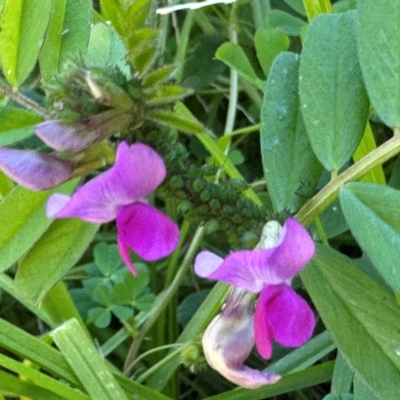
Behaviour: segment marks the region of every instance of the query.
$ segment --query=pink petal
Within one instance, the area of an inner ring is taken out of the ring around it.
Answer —
[[[41,191],[50,189],[71,178],[72,172],[72,168],[68,161],[60,159],[53,155],[46,154],[42,154],[32,151],[21,150],[4,148],[0,148],[0,169],[18,183],[23,186],[36,191]]]
[[[118,238],[117,243],[119,252],[122,259],[128,268],[134,276],[137,276],[137,271],[134,265],[131,260],[129,253],[129,248],[126,244],[126,243],[121,241],[119,237]]]
[[[273,346],[272,342],[273,336],[272,330],[269,324],[268,315],[268,303],[265,299],[265,290],[263,290],[258,301],[255,311],[254,321],[254,325],[255,341],[257,349],[259,353],[264,359],[268,359],[272,357]]]
[[[266,273],[264,281],[268,283],[268,278],[272,272],[275,276],[280,277],[282,282],[292,278],[302,270],[315,253],[315,245],[311,237],[305,228],[293,218],[288,218],[285,223],[282,231],[283,239],[281,243],[275,248],[270,256],[269,261],[270,269],[259,270],[261,274]]]
[[[262,292],[255,312],[264,313],[264,320],[260,320],[255,326],[257,347],[260,345],[257,342],[257,335],[261,336],[261,332],[263,328],[262,323],[266,322],[272,333],[273,338],[283,346],[292,347],[302,346],[312,335],[315,325],[315,317],[307,302],[302,298],[289,286],[285,284],[267,286]]]
[[[93,179],[77,190],[68,203],[53,216],[59,218],[75,217],[93,223],[103,223],[108,222],[116,218],[118,206],[130,204],[150,193],[160,184],[165,175],[165,167],[162,158],[151,148],[142,144],[135,144],[129,147],[124,141],[119,146],[117,152],[117,158],[115,163],[108,171]]]
[[[35,134],[47,145],[58,151],[64,151],[79,152],[96,140],[97,136],[96,132],[88,130],[84,126],[77,124],[76,125],[63,123],[62,121],[56,120],[49,120],[35,126]]]
[[[210,272],[207,276],[208,279],[222,281],[252,292],[259,292],[264,286],[264,282],[259,277],[259,268],[268,268],[268,259],[272,250],[255,250],[253,251],[246,250],[242,251],[233,252],[227,256],[225,260],[218,267],[212,270],[210,267]]]
[[[194,266],[194,270],[197,275],[204,278],[208,278],[210,274],[212,274],[223,262],[222,258],[208,251],[201,251],[197,256],[195,260]]]
[[[121,246],[127,246],[131,248],[141,257],[147,261],[153,261],[169,255],[177,246],[179,239],[179,231],[176,225],[166,216],[151,206],[140,202],[131,205],[119,207],[117,219],[118,239],[121,243]]]

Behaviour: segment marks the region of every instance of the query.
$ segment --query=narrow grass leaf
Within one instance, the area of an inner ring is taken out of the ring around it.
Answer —
[[[124,392],[108,369],[104,360],[98,353],[96,349],[76,319],[71,319],[55,330],[50,334],[67,361],[79,378],[85,388],[92,398],[98,400],[126,400],[127,398]]]

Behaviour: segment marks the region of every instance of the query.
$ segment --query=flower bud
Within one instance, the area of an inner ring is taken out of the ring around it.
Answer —
[[[253,322],[254,316],[253,295],[241,289],[235,288],[231,293],[225,306],[220,314],[216,316],[206,330],[202,340],[205,356],[209,365],[227,379],[241,387],[250,388],[256,388],[263,385],[276,383],[281,378],[279,374],[265,372],[249,368],[243,364],[249,355],[254,345],[255,340],[254,337]]]
[[[70,164],[67,160],[62,160],[55,156],[50,154],[41,154],[34,151],[21,150],[4,148],[0,148],[0,169],[13,180],[25,187],[35,191],[41,191],[50,189],[70,179],[72,174],[72,168]]]

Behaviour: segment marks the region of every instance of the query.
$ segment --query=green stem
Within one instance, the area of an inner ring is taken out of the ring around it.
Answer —
[[[400,135],[395,135],[395,136],[371,152],[328,183],[325,187],[305,204],[296,215],[296,218],[305,225],[309,225],[319,214],[323,210],[336,198],[341,187],[349,182],[359,178],[376,166],[383,163],[400,152]]]
[[[136,379],[136,382],[139,383],[143,382],[157,370],[167,363],[181,352],[181,348],[180,348],[169,354],[149,369]]]
[[[170,344],[168,345],[160,346],[154,349],[152,349],[142,354],[132,362],[132,364],[128,366],[128,370],[130,371],[139,361],[143,359],[147,356],[156,352],[161,351],[167,349],[174,348],[178,348],[179,350],[185,345],[181,344]]]
[[[159,297],[157,301],[157,305],[153,307],[146,321],[143,325],[133,342],[129,350],[124,367],[124,373],[125,375],[129,373],[129,368],[136,356],[139,347],[147,331],[150,329],[175,293],[184,277],[190,264],[201,241],[204,231],[203,224],[197,228],[197,229],[189,248],[186,253],[185,257],[171,284]]]
[[[44,119],[49,119],[54,118],[54,115],[46,109],[31,99],[27,97],[19,92],[14,92],[12,88],[4,81],[0,79],[0,92],[6,96],[16,103],[21,105],[27,109],[27,110],[32,111]]]

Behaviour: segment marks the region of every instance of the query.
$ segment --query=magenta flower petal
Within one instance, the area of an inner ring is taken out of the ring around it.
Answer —
[[[268,318],[268,300],[268,296],[265,300],[267,294],[265,290],[263,290],[258,301],[255,311],[254,322],[254,327],[255,341],[257,349],[259,353],[264,359],[268,359],[272,356],[273,348],[272,339],[273,341],[273,334]],[[286,318],[283,314],[281,318]]]
[[[116,162],[110,169],[99,177],[105,192],[104,196],[107,200],[120,205],[127,205],[143,198],[154,191],[160,184],[163,180],[166,174],[166,169],[163,159],[151,148],[143,144],[139,143],[134,144],[129,147],[126,142],[122,142],[118,147]]]
[[[68,161],[60,159],[53,155],[46,154],[42,154],[32,151],[21,150],[4,148],[0,148],[0,169],[12,179],[21,185],[35,191],[41,191],[50,189],[70,179],[72,174],[72,169]]]
[[[257,250],[251,251],[245,250],[231,253],[226,258],[217,268],[208,268],[208,275],[200,275],[202,276],[214,280],[222,281],[252,292],[259,292],[264,286],[265,282],[260,277],[260,268],[268,265],[268,259],[272,251],[273,250]],[[207,271],[207,270],[201,257],[200,261],[202,261],[200,265],[196,265],[198,261],[196,258],[195,270],[199,270],[203,273]]]
[[[287,347],[295,347],[300,346],[310,339],[315,326],[315,318],[313,313],[306,301],[302,298],[289,286],[285,284],[268,286],[262,291],[256,308],[254,329],[255,329],[256,346],[260,353],[265,358],[269,358],[271,354],[271,342],[272,337],[280,344]]]
[[[35,126],[35,133],[45,144],[58,151],[65,151],[78,152],[89,146],[93,142],[96,140],[97,136],[96,132],[85,129],[85,131],[81,125],[69,125],[59,120],[49,120]]]
[[[93,179],[77,190],[68,203],[61,209],[57,213],[53,213],[52,217],[59,218],[75,217],[89,222],[96,223],[103,223],[108,222],[116,218],[117,214],[117,210],[119,206],[133,203],[154,190],[161,182],[165,175],[165,167],[162,158],[153,150],[149,147],[142,144],[135,144],[129,147],[124,141],[119,146],[117,152],[117,158],[115,163],[108,171]]]
[[[272,272],[273,273],[284,281],[293,277],[300,272],[313,256],[315,252],[315,245],[307,230],[298,222],[292,218],[288,218],[283,226],[282,235],[282,242],[275,248],[268,261],[270,267],[266,268],[260,269],[261,274],[266,273],[265,277],[265,281],[268,282],[268,278]]]
[[[168,255],[176,248],[179,240],[179,231],[176,225],[166,216],[151,206],[140,202],[131,205],[121,206],[118,210],[117,221],[118,235],[118,239],[120,243],[120,248],[130,247],[141,257],[147,261],[153,261]]]
[[[137,276],[137,271],[134,265],[131,260],[129,253],[129,247],[125,242],[121,241],[119,237],[118,236],[117,244],[120,255],[123,261],[128,268],[134,276]]]

